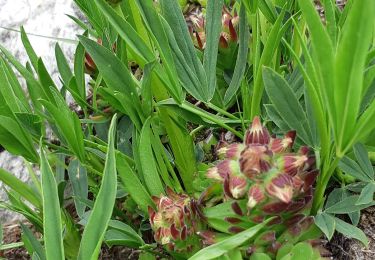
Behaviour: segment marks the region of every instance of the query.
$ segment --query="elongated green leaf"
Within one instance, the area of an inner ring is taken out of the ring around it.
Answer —
[[[61,48],[58,43],[55,46],[55,55],[58,68],[59,71],[62,79],[65,84],[67,85],[72,77],[73,77],[73,75],[70,68],[65,56]]]
[[[311,1],[298,0],[299,5],[304,15],[311,34],[311,40],[314,51],[315,64],[316,64],[315,68],[320,78],[320,81],[318,85],[318,92],[321,96],[326,105],[331,122],[333,123],[335,116],[334,102],[332,102],[334,99],[334,77],[331,75],[334,75],[334,52],[333,45],[330,38],[321,21],[321,19],[315,7]]]
[[[129,194],[137,204],[146,215],[148,211],[148,206],[154,207],[154,203],[151,198],[146,188],[142,184],[137,175],[134,171],[129,165],[122,153],[116,153],[116,159],[118,174],[122,183]]]
[[[50,100],[51,95],[47,94],[45,90],[39,82],[34,78],[33,74],[24,67],[23,67],[21,63],[16,60],[8,50],[1,45],[0,44],[0,49],[4,55],[26,80],[29,94],[35,108],[39,109],[41,106],[38,101],[39,98],[42,98],[46,100]]]
[[[30,135],[23,130],[15,120],[9,117],[4,116],[0,115],[0,144],[4,147],[10,152],[17,155],[21,155],[31,162],[38,162],[38,157],[33,145],[32,140]]]
[[[351,9],[342,31],[342,35],[338,45],[335,67],[335,93],[334,97],[337,116],[337,127],[335,128],[339,151],[345,151],[352,138],[353,132],[357,131],[356,122],[361,102],[363,82],[363,73],[368,50],[372,39],[373,21],[362,18],[375,13],[375,2],[371,0],[365,0],[361,1],[354,1],[353,5]],[[349,49],[353,51],[348,52]],[[361,37],[356,36],[361,35]]]
[[[269,221],[269,220],[250,228],[222,241],[207,247],[197,252],[196,254],[189,258],[189,260],[205,260],[214,259],[240,246],[255,236]]]
[[[367,204],[356,205],[357,202],[359,198],[359,195],[353,195],[346,198],[330,207],[325,210],[326,213],[343,214],[350,213],[366,208],[370,206],[375,205],[375,201]]]
[[[375,184],[373,183],[368,183],[362,190],[357,202],[356,201],[356,205],[368,204],[372,203],[374,199],[373,200],[375,189]]]
[[[110,89],[120,92],[123,96],[125,100],[126,106],[129,107],[127,111],[132,120],[136,120],[142,114],[141,105],[139,100],[137,91],[136,84],[128,68],[110,51],[104,47],[93,41],[83,36],[79,36],[80,41],[86,49],[89,54],[90,54],[99,70],[102,74],[105,81]]]
[[[117,245],[124,245],[134,247],[138,247],[145,244],[142,238],[138,235],[136,231],[128,225],[120,221],[115,220],[111,220],[109,223],[109,228],[110,228],[107,232],[105,236],[106,243],[112,245],[116,244]]]
[[[325,12],[326,22],[327,29],[333,43],[336,43],[336,39],[337,29],[335,13],[335,1],[329,0],[324,0],[322,1],[324,8]]]
[[[282,22],[284,18],[285,14],[285,10],[283,10],[272,27],[270,32],[262,54],[260,60],[254,65],[255,69],[254,82],[254,87],[252,99],[251,104],[251,120],[255,116],[260,114],[261,105],[261,101],[263,94],[264,90],[262,73],[263,71],[263,66],[268,66],[270,65],[282,36],[287,28],[286,26],[282,26]]]
[[[84,72],[85,62],[85,51],[83,46],[80,42],[77,46],[74,58],[74,74],[76,81],[77,85],[78,93],[80,93],[81,98],[85,100],[86,95],[85,76]]]
[[[114,145],[116,124],[117,116],[115,115],[112,119],[108,135],[108,149],[106,157],[106,161],[101,185],[93,208],[83,233],[78,256],[78,260],[92,260],[97,259],[100,252],[101,245],[109,222],[111,217],[116,197],[117,186],[116,162]]]
[[[194,74],[197,78],[200,83],[199,85],[200,87],[199,91],[201,96],[206,100],[208,100],[208,88],[206,74],[201,62],[196,54],[196,50],[193,43],[190,33],[189,33],[185,19],[177,2],[173,0],[162,0],[161,5],[164,17],[170,27],[173,28],[172,32],[173,34],[179,50],[180,50],[187,65],[192,70]]]
[[[36,71],[38,70],[38,60],[39,58],[32,47],[32,46],[24,29],[22,25],[20,29],[21,33],[21,39],[24,47],[29,58],[31,63]]]
[[[141,131],[139,148],[141,152],[140,156],[140,160],[143,174],[146,185],[151,195],[159,196],[164,193],[163,185],[159,175],[158,170],[152,148],[151,143],[152,138],[153,140],[152,134],[153,135],[150,128],[151,118],[148,118],[145,123]]]
[[[43,150],[41,152],[40,158],[41,162],[41,184],[42,188],[43,208],[43,216],[44,238],[45,243],[46,259],[65,260],[64,252],[62,233],[62,227],[60,206],[57,187],[57,184],[55,180],[54,175]]]
[[[194,179],[197,171],[197,166],[193,139],[190,135],[186,127],[186,121],[174,114],[166,111],[162,111],[169,116],[168,117],[163,114],[163,117],[167,126],[166,130],[168,134],[172,149],[176,165],[186,191],[190,193],[194,191],[192,179]]]
[[[76,113],[70,110],[65,101],[57,90],[53,90],[53,95],[55,99],[56,106],[44,100],[40,101],[49,113],[53,118],[49,118],[49,121],[57,126],[57,134],[63,137],[62,141],[67,143],[70,148],[75,154],[82,163],[85,159],[84,147],[83,134],[80,121]]]
[[[46,258],[45,253],[41,244],[36,238],[33,234],[31,230],[26,226],[24,224],[20,223],[23,234],[22,235],[22,240],[24,241],[25,245],[29,244],[31,248],[31,252],[34,252],[40,260],[45,260]],[[29,252],[30,254],[30,249]]]
[[[39,208],[41,205],[41,197],[28,185],[20,180],[12,174],[0,168],[0,179],[3,183],[16,192],[26,200],[35,206]]]
[[[164,30],[164,28],[154,7],[154,4],[152,0],[136,0],[137,5],[141,14],[146,27],[150,33],[150,35],[157,47],[161,57],[169,79],[172,83],[167,85],[168,89],[170,93],[178,103],[181,103],[184,98],[184,94],[178,80],[177,75],[177,71],[175,66],[172,52],[169,46],[168,39]]]
[[[237,57],[237,60],[232,80],[225,94],[224,98],[224,102],[227,106],[238,90],[245,73],[248,53],[249,44],[248,44],[250,37],[250,33],[247,20],[247,16],[244,4],[242,3],[240,9],[239,40],[239,49]]]
[[[206,72],[208,84],[208,90],[209,100],[213,97],[216,87],[216,67],[218,51],[220,34],[221,28],[221,19],[223,3],[223,0],[208,0],[207,6],[206,23],[206,44],[203,61],[203,65]]]
[[[350,238],[354,238],[360,241],[366,246],[369,244],[368,240],[366,236],[362,230],[352,225],[351,225],[340,219],[335,217],[336,226],[336,230],[346,236]]]
[[[362,171],[371,179],[375,178],[374,177],[374,170],[372,166],[371,162],[368,155],[368,151],[367,150],[363,144],[362,144],[359,143],[354,146],[354,152],[360,167],[361,167]]]
[[[366,182],[368,182],[372,180],[366,173],[364,173],[360,166],[354,161],[348,157],[345,157],[341,159],[338,166],[339,166],[342,171],[358,179],[359,180]]]
[[[271,24],[275,23],[275,22],[277,18],[277,13],[275,8],[273,4],[270,0],[257,0],[258,4],[258,6],[260,10],[269,22],[273,23]]]
[[[263,72],[263,76],[265,88],[268,95],[270,99],[274,105],[279,114],[288,125],[292,129],[296,130],[300,138],[306,143],[312,146],[314,142],[312,137],[311,130],[305,127],[308,123],[306,115],[304,111],[288,83],[278,74],[270,68],[264,68]]]
[[[85,168],[80,164],[78,160],[72,160],[69,165],[68,170],[69,179],[71,183],[73,189],[74,201],[76,209],[78,216],[82,218],[86,208],[86,204],[82,203],[80,199],[87,199],[88,191],[88,186],[87,173]]]
[[[125,20],[116,13],[105,1],[101,0],[96,0],[97,5],[102,11],[109,21],[114,27],[122,38],[124,39],[127,44],[138,56],[142,58],[142,63],[145,64],[151,62],[155,60],[155,56],[152,51],[133,27]]]
[[[336,225],[334,217],[330,215],[323,212],[318,214],[317,214],[315,218],[315,223],[326,236],[328,240],[332,240],[331,239],[334,233]]]
[[[0,56],[0,65],[1,69],[4,74],[4,79],[0,79],[3,83],[1,84],[6,84],[6,80],[8,82],[10,87],[11,87],[11,92],[13,92],[15,96],[19,101],[20,102],[19,107],[21,103],[26,112],[31,112],[29,102],[20,83],[19,82],[17,77],[12,69],[8,63]],[[2,85],[1,90],[4,96],[9,96],[10,100],[11,98],[9,94],[7,95],[3,92],[7,91],[4,86],[3,87]],[[8,98],[6,98],[8,103],[9,102]]]

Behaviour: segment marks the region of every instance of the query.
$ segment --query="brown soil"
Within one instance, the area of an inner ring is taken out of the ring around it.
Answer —
[[[371,260],[375,259],[375,207],[371,207],[366,209],[361,212],[361,219],[358,228],[364,231],[369,240],[369,247],[366,249],[359,241],[345,237],[342,235],[336,233],[332,240],[327,244],[327,249],[331,251],[333,255],[333,259],[342,260]]]

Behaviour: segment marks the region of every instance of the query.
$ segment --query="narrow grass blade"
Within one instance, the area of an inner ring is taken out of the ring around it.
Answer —
[[[78,256],[78,260],[92,260],[97,259],[100,252],[101,245],[109,222],[111,218],[117,191],[117,183],[116,162],[114,145],[115,139],[115,133],[117,116],[115,115],[112,119],[108,135],[108,149],[106,157],[106,161],[101,185],[93,208],[87,224],[83,233]]]
[[[38,208],[42,205],[41,201],[41,197],[28,185],[20,180],[12,174],[0,168],[0,180],[6,185],[13,190],[19,194],[26,200]]]
[[[206,28],[206,44],[203,61],[203,65],[206,72],[208,84],[209,96],[209,100],[212,99],[216,89],[216,67],[218,51],[220,34],[221,28],[221,19],[223,3],[223,0],[208,0],[207,7],[207,12],[206,19],[207,23]]]
[[[143,174],[146,185],[151,195],[159,196],[164,193],[164,190],[162,182],[160,178],[158,170],[153,152],[152,146],[153,134],[150,127],[151,122],[151,118],[148,118],[145,123],[143,127],[140,135],[139,148],[141,152],[140,156],[140,160]]]
[[[61,48],[58,43],[56,43],[55,48],[55,55],[58,69],[60,73],[60,75],[65,85],[68,85],[70,80],[73,76],[72,72],[67,61],[65,56]]]
[[[42,188],[43,208],[43,216],[44,238],[45,243],[46,259],[65,260],[64,251],[62,233],[62,226],[60,206],[57,187],[57,184],[55,180],[54,175],[43,150],[40,155],[41,165],[41,184]]]
[[[236,94],[240,86],[245,73],[248,53],[250,36],[250,33],[248,25],[247,16],[244,4],[242,4],[240,8],[240,12],[239,37],[239,49],[237,57],[237,60],[232,80],[226,92],[224,98],[224,102],[226,106]]]
[[[27,249],[29,253],[33,253],[37,255],[37,257],[41,260],[46,260],[46,258],[44,250],[41,244],[36,238],[33,234],[31,230],[26,226],[24,224],[20,223],[23,234],[22,235],[22,239],[24,242]]]

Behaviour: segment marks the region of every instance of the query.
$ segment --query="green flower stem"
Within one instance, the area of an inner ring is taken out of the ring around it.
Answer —
[[[236,120],[238,120],[238,118],[232,114],[211,103],[206,103],[207,106],[212,109],[218,112],[223,115],[227,116],[229,118]]]
[[[316,189],[314,193],[314,198],[312,207],[311,211],[311,215],[316,215],[319,210],[323,205],[324,201],[324,197],[325,191],[329,181],[333,174],[341,158],[337,156],[326,171],[323,169],[317,183]]]

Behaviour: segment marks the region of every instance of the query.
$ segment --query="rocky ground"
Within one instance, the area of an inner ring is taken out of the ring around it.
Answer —
[[[14,30],[19,30],[20,26],[24,26],[33,47],[38,55],[42,57],[46,66],[58,86],[59,82],[56,63],[54,55],[54,48],[57,41],[70,61],[72,59],[75,49],[75,43],[70,40],[76,40],[76,33],[82,32],[66,14],[77,16],[81,15],[72,0],[0,0],[0,44],[4,46],[14,54],[16,58],[24,64],[27,60],[27,55],[23,48],[19,32]],[[16,176],[24,181],[28,181],[28,175],[22,159],[0,150],[0,167],[12,172]],[[15,219],[19,216],[0,210],[0,221],[10,221]],[[4,200],[6,196],[3,190],[2,183],[0,183],[0,200]],[[69,39],[70,41],[62,40]]]

